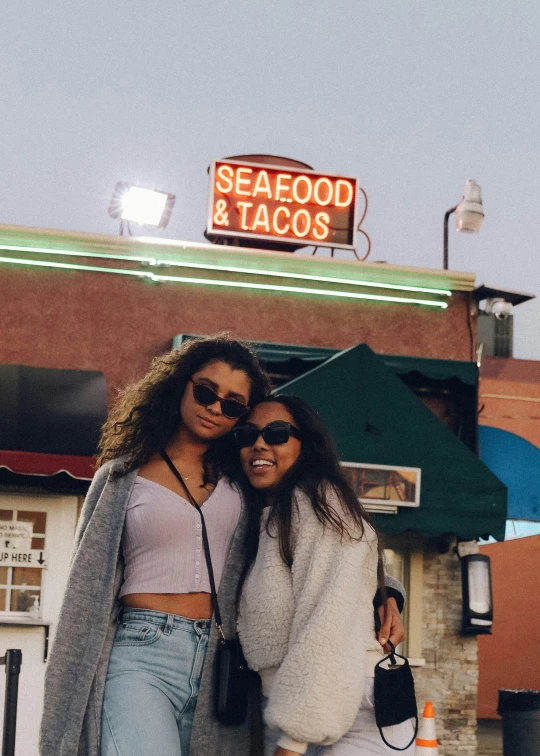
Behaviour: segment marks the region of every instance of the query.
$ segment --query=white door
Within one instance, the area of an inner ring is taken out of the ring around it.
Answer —
[[[17,648],[22,650],[22,665],[19,683],[16,747],[16,756],[38,756],[38,735],[43,703],[45,632],[44,623],[50,628],[49,647],[52,640],[67,579],[77,515],[77,496],[35,496],[28,494],[0,494],[0,539],[0,571],[0,657],[5,654],[6,649]],[[0,733],[2,732],[5,688],[5,667],[0,667]],[[37,558],[45,567],[28,565],[24,552],[39,553]],[[3,537],[11,532],[15,538]]]

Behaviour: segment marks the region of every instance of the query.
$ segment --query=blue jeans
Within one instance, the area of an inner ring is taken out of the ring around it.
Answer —
[[[188,756],[193,719],[210,630],[210,620],[195,620],[156,611],[126,608],[120,616],[108,668],[102,715],[101,756]]]

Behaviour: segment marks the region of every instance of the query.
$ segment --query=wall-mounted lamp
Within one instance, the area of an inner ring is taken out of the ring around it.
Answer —
[[[457,205],[451,208],[445,213],[443,229],[443,269],[448,270],[448,226],[449,216],[454,212],[456,217],[456,230],[466,232],[476,232],[480,231],[484,216],[481,192],[481,186],[473,180],[468,179],[465,185],[462,199]]]
[[[123,235],[125,221],[127,225],[128,233],[130,233],[129,223],[134,222],[140,225],[156,227],[162,229],[167,226],[171,215],[175,200],[174,194],[149,189],[120,181],[116,185],[108,211],[110,216],[114,218],[120,218],[120,234]]]
[[[458,553],[460,557],[462,582],[462,635],[492,634],[493,610],[491,571],[490,558],[484,554],[476,553],[465,553],[461,547],[467,544],[458,544]]]

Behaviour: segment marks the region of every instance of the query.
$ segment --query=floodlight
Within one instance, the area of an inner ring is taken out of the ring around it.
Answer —
[[[109,215],[114,218],[121,218],[121,234],[123,221],[132,222],[145,226],[152,226],[158,228],[165,228],[169,221],[175,200],[176,195],[132,185],[126,182],[117,182],[109,208]]]

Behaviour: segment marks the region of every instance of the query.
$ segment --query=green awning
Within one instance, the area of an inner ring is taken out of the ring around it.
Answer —
[[[422,468],[420,508],[400,508],[397,514],[374,515],[377,524],[384,533],[398,533],[410,530],[429,536],[451,533],[463,539],[492,536],[499,540],[504,540],[507,493],[506,487],[413,393],[386,364],[387,356],[377,356],[365,343],[332,356],[323,364],[280,387],[275,393],[286,393],[300,396],[316,410],[333,435],[342,461]],[[436,363],[442,361],[408,358],[417,363]]]
[[[384,364],[399,375],[405,375],[416,372],[434,380],[447,380],[455,378],[467,385],[474,386],[478,385],[478,366],[473,362],[414,357],[410,356],[381,354]],[[292,344],[252,341],[248,341],[257,351],[259,357],[264,365],[286,363],[292,360],[304,363],[306,371],[334,356],[340,354],[341,350],[327,347],[307,346]],[[178,334],[173,339],[173,347],[180,347],[184,340],[194,338],[193,334]]]
[[[477,386],[479,371],[476,363],[472,362],[429,358],[423,358],[399,355],[385,355],[381,355],[386,366],[400,375],[417,372],[429,378],[437,380],[448,380],[454,378],[467,385]]]

